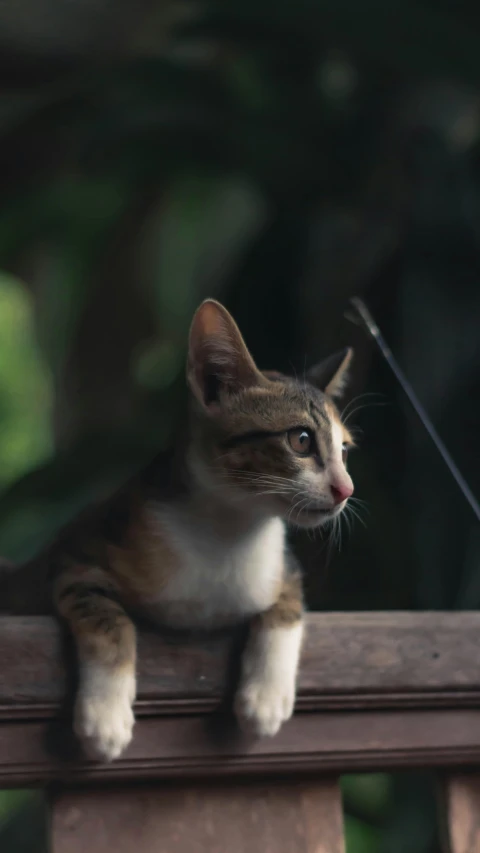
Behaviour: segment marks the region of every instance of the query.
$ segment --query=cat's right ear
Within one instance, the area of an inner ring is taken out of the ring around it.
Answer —
[[[222,392],[233,392],[262,383],[262,377],[246,346],[235,322],[227,310],[220,303],[208,298],[200,306],[195,313],[190,330],[187,369],[187,381],[197,400],[209,410],[218,404]]]
[[[335,399],[341,397],[345,390],[349,377],[350,368],[353,356],[353,349],[348,347],[325,359],[307,372],[307,379],[318,388]]]

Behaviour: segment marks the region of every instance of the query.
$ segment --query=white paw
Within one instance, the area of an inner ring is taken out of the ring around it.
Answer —
[[[292,716],[295,702],[295,685],[282,682],[271,681],[251,680],[240,687],[235,700],[235,711],[241,728],[258,736],[274,736],[279,730],[282,724]]]
[[[135,693],[134,678],[122,676],[114,677],[106,680],[102,686],[97,683],[94,690],[81,688],[76,700],[74,718],[74,730],[88,756],[108,762],[119,757],[132,739],[134,720],[132,705]]]

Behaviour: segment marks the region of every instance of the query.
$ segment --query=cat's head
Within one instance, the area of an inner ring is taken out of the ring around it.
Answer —
[[[349,349],[331,357],[306,374],[305,382],[269,371],[261,372],[256,366],[233,319],[225,308],[213,300],[205,300],[197,311],[192,322],[189,340],[187,379],[193,398],[193,447],[191,459],[197,479],[218,493],[223,501],[267,514],[278,515],[299,526],[315,527],[339,514],[354,491],[346,466],[348,452],[353,443],[350,433],[343,424],[334,400],[343,393],[352,353]]]

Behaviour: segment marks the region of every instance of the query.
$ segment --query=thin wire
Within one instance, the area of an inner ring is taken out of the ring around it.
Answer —
[[[361,298],[355,297],[350,300],[356,314],[369,335],[373,338],[385,360],[389,366],[424,426],[430,436],[448,469],[470,506],[478,521],[480,521],[480,505],[432,423],[427,413],[401,369],[398,365],[389,347],[383,337],[371,313]],[[358,320],[347,313],[346,318],[358,324]]]

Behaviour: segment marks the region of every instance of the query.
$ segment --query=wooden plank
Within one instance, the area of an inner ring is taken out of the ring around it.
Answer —
[[[298,708],[311,710],[392,707],[463,707],[480,705],[480,669],[477,665],[478,638],[480,634],[480,613],[430,613],[312,614],[308,617],[308,627],[300,674]],[[231,671],[232,639],[227,637],[197,640],[193,643],[169,643],[156,634],[143,634],[139,637],[139,687],[136,714],[186,713],[210,711],[217,707],[226,689],[227,674]],[[47,617],[0,617],[0,719],[49,718],[57,713],[66,689],[64,646],[58,626]]]
[[[139,787],[61,790],[53,796],[51,853],[111,853],[133,853],[140,850],[144,853],[344,853],[343,822],[340,791],[335,778],[320,781],[281,783],[244,783],[186,786],[156,784]]]
[[[138,718],[132,743],[121,760],[108,765],[83,762],[71,749],[71,718],[61,710],[67,687],[66,672],[64,646],[57,624],[47,618],[0,618],[0,785],[9,786],[42,784],[50,779],[95,780],[209,775],[220,776],[257,773],[346,771],[419,766],[456,766],[480,763],[480,674],[476,661],[480,613],[385,614],[311,614],[300,674],[298,712],[276,738],[253,742],[242,740],[220,715],[207,713],[219,708],[232,672],[232,638],[218,638],[174,645],[153,634],[142,634],[139,639],[139,699],[136,708]]]
[[[456,767],[480,764],[480,709],[441,710],[363,711],[300,713],[287,723],[276,737],[251,741],[213,729],[202,716],[161,717],[143,718],[137,724],[132,742],[123,756],[110,764],[87,762],[69,754],[63,741],[56,744],[49,723],[45,721],[6,723],[0,726],[0,787],[33,787],[54,780],[85,782],[112,780],[188,777],[236,777],[258,774],[285,774],[368,771],[413,767]]]
[[[480,773],[461,773],[447,776],[444,782],[444,790],[443,807],[445,811],[444,820],[446,835],[446,850],[450,853],[480,853]]]

